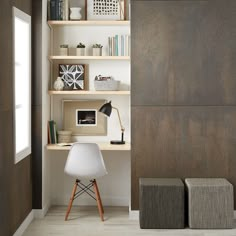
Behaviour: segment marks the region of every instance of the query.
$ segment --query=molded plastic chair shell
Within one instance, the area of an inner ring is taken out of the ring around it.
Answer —
[[[68,156],[64,171],[69,175],[70,175],[77,178],[78,179],[87,179],[91,180],[106,175],[107,173],[102,154],[97,144],[95,143],[74,143],[71,148],[69,153]]]

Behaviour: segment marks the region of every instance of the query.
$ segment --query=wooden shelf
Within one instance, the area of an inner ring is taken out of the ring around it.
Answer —
[[[61,91],[49,90],[48,93],[50,95],[130,95],[130,91],[80,91],[76,90],[68,91]]]
[[[120,20],[121,21],[116,20],[118,21],[48,21],[48,25],[51,27],[58,26],[128,26],[130,25],[130,21],[126,21]]]
[[[49,56],[49,60],[130,60],[130,57],[128,56]]]
[[[101,150],[106,151],[127,151],[131,150],[131,146],[130,143],[128,143],[121,145],[113,145],[109,143],[105,143],[106,142],[102,143],[97,143],[100,149]],[[71,146],[61,146],[57,144],[49,144],[46,146],[47,150],[58,151],[65,151],[70,150]]]

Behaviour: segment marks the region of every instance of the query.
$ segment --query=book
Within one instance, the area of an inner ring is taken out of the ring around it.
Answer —
[[[62,20],[67,21],[69,20],[69,0],[63,0],[62,3]]]
[[[57,0],[50,0],[50,20],[57,20],[56,17],[56,4]]]
[[[53,20],[62,20],[63,18],[63,0],[50,0],[50,5],[49,3],[50,7],[50,19]]]
[[[49,139],[49,143],[53,144],[57,143],[57,137],[56,126],[56,122],[54,120],[50,120],[49,122],[48,120],[48,129],[49,135],[48,133]]]

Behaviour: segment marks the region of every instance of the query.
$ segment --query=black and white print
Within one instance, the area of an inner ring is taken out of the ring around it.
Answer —
[[[62,79],[64,83],[64,89],[67,90],[84,90],[85,88],[85,66],[83,65],[65,64],[60,64],[59,67],[59,75]]]

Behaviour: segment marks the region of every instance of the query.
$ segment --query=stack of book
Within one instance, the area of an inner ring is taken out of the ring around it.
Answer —
[[[69,0],[49,0],[48,5],[48,19],[51,20],[68,20],[69,16]]]
[[[108,37],[108,44],[109,52],[109,56],[130,56],[130,36],[128,35],[116,35],[113,37]]]
[[[51,144],[56,144],[58,142],[57,135],[56,126],[56,122],[54,120],[50,120],[49,122],[48,120],[48,143]]]

